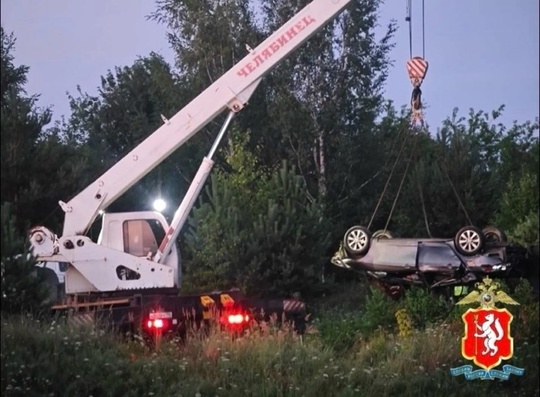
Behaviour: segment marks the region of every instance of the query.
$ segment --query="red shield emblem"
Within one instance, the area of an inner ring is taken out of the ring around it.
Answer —
[[[462,339],[462,355],[467,359],[472,360],[478,366],[487,370],[499,365],[502,359],[506,360],[512,357],[513,353],[513,339],[510,335],[510,326],[513,316],[507,309],[489,308],[482,308],[480,309],[469,309],[463,314],[462,318],[465,324],[465,335]]]

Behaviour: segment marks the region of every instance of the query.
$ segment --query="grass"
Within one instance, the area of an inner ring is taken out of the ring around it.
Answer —
[[[468,381],[463,377],[450,376],[450,368],[470,363],[461,357],[460,345],[463,329],[458,313],[447,318],[417,324],[417,320],[410,322],[408,332],[400,332],[395,313],[425,312],[432,307],[418,307],[429,303],[424,296],[394,302],[366,288],[342,291],[343,299],[348,298],[358,304],[340,306],[336,295],[315,309],[315,318],[302,338],[294,334],[288,325],[261,324],[240,338],[231,338],[228,334],[215,330],[205,339],[193,335],[185,345],[172,341],[163,341],[157,349],[150,349],[137,338],[129,341],[92,325],[76,326],[50,320],[38,320],[29,316],[3,317],[1,341],[2,396],[200,396],[379,396],[501,396],[505,395],[530,396],[539,395],[538,380],[538,301],[528,299],[515,316],[513,326],[515,352],[509,363],[526,369],[523,376],[513,376],[507,381]],[[335,299],[335,307],[326,303]]]

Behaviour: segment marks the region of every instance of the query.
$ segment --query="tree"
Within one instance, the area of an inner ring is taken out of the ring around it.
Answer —
[[[78,97],[70,96],[72,113],[70,119],[61,127],[63,134],[84,143],[87,156],[92,159],[91,181],[109,168],[163,124],[162,115],[168,118],[173,116],[183,105],[186,98],[170,66],[160,55],[152,53],[147,57],[137,59],[132,66],[118,67],[101,77],[101,83],[97,95],[93,96],[83,93],[80,87]],[[159,194],[173,202],[178,201],[198,166],[198,161],[203,155],[203,147],[194,139],[157,167],[112,205],[109,210],[114,211],[150,208],[152,200]]]
[[[227,157],[231,172],[219,171],[213,175],[211,184],[207,190],[207,198],[194,210],[185,239],[187,251],[185,288],[216,288],[241,287],[248,293],[255,295],[288,295],[295,291],[302,291],[303,295],[316,293],[320,276],[320,264],[329,243],[329,229],[324,220],[321,204],[307,200],[305,184],[294,168],[284,163],[278,172],[263,172],[257,164],[257,157],[245,149],[246,136],[237,132],[232,138]]]
[[[502,197],[499,213],[495,216],[497,225],[506,230],[509,237],[514,241],[526,246],[539,243],[539,194],[538,173],[533,174],[524,170],[521,176],[511,178],[507,188]]]
[[[38,141],[45,125],[49,123],[52,114],[49,109],[41,110],[36,108],[37,95],[27,96],[24,87],[27,80],[28,66],[15,66],[13,54],[15,43],[14,34],[7,34],[2,27],[1,32],[1,91],[0,120],[1,142],[1,180],[2,202],[11,202],[15,206],[14,210],[20,222],[36,218],[36,212],[33,205],[36,191],[36,181],[43,170],[43,164],[37,163],[38,151]],[[24,225],[18,224],[20,230]]]
[[[2,50],[1,55],[2,81],[1,90],[2,94],[0,127],[2,140],[1,151],[1,178],[2,202],[9,202],[13,204],[12,210],[18,222],[17,227],[20,232],[25,233],[30,225],[41,224],[46,218],[51,229],[59,227],[61,220],[61,212],[57,200],[69,198],[80,184],[84,182],[87,174],[87,157],[83,155],[83,149],[68,137],[63,137],[58,126],[45,131],[45,126],[50,122],[52,114],[50,110],[37,108],[38,95],[27,96],[24,88],[29,67],[25,66],[15,66],[13,53],[16,40],[12,34],[6,34],[2,27]]]
[[[44,280],[41,273],[37,272],[35,266],[36,262],[31,253],[28,241],[22,238],[16,227],[15,217],[12,213],[10,204],[6,203],[1,205],[1,309],[3,313],[8,313],[35,312],[41,308],[47,296],[47,290],[44,284]]]
[[[186,98],[194,98],[248,54],[246,44],[255,47],[262,39],[262,33],[256,26],[257,7],[252,9],[250,0],[228,1],[223,2],[210,0],[200,1],[170,0],[157,0],[157,10],[149,17],[167,26],[170,31],[168,40],[176,54],[176,64],[178,84]],[[250,149],[263,159],[272,159],[271,163],[261,162],[261,166],[276,167],[274,153],[268,148],[274,146],[273,129],[269,128],[270,121],[266,108],[266,94],[268,90],[268,83],[264,79],[250,99],[248,108],[235,117],[234,124],[242,131],[253,131],[250,141],[246,143]],[[193,140],[199,143],[200,147],[209,148],[222,123],[224,114],[209,123]],[[228,167],[219,150],[214,159],[218,166]],[[202,153],[198,153],[197,159],[202,158]]]
[[[509,202],[522,201],[529,203],[535,202],[533,180],[537,181],[538,152],[538,139],[535,135],[539,124],[528,122],[507,128],[496,120],[502,114],[503,106],[498,109],[490,113],[470,110],[467,118],[458,116],[458,109],[454,110],[453,115],[446,120],[435,136],[420,136],[404,187],[397,205],[392,227],[404,234],[414,236],[419,235],[452,236],[458,229],[467,224],[483,227],[493,224],[509,231],[516,226],[515,222],[526,217],[535,207],[530,204],[525,204],[526,210],[516,209],[511,212]],[[516,188],[522,176],[526,179],[522,182],[526,185]],[[526,199],[521,198],[526,191]],[[496,217],[502,211],[504,215]]]
[[[249,9],[250,0],[226,1],[222,2],[210,0],[198,1],[172,0],[158,0],[156,10],[149,18],[166,25],[170,30],[168,37],[177,58],[176,66],[182,82],[187,83],[190,91],[197,92],[202,91],[244,57],[247,52],[245,45],[256,43],[260,38],[254,28],[254,13]]]
[[[365,209],[374,207],[373,193],[380,187],[380,181],[369,183],[380,171],[380,159],[384,157],[387,133],[383,128],[378,128],[375,122],[377,116],[385,111],[382,91],[390,63],[388,57],[395,25],[390,24],[380,38],[375,33],[379,1],[356,1],[332,23],[305,43],[263,80],[245,110],[241,112],[235,123],[241,131],[250,132],[246,147],[260,159],[259,166],[271,171],[278,171],[283,159],[294,165],[306,184],[306,194],[309,200],[317,201],[324,206],[327,215],[338,227],[354,218],[362,217]],[[170,41],[177,54],[177,67],[182,83],[195,93],[206,87],[247,54],[245,44],[255,47],[264,38],[271,34],[308,1],[272,1],[264,3],[246,0],[232,2],[169,0],[161,0],[152,18],[166,25],[171,30]],[[218,164],[227,168],[225,164],[218,155]]]
[[[356,1],[304,45],[277,70],[273,77],[276,100],[270,103],[270,117],[278,121],[278,128],[281,138],[282,156],[293,160],[305,178],[312,196],[319,196],[325,201],[334,202],[341,199],[340,194],[343,181],[333,175],[342,176],[341,169],[349,169],[348,164],[357,163],[360,169],[369,169],[368,165],[358,163],[358,158],[369,158],[370,141],[375,141],[375,119],[380,113],[383,104],[382,91],[390,63],[387,55],[392,47],[391,40],[396,26],[391,23],[379,41],[374,32],[377,20],[378,1]],[[274,0],[265,2],[264,11],[267,33],[276,29],[308,2],[304,0],[290,1]],[[347,147],[355,147],[355,153],[347,152]]]

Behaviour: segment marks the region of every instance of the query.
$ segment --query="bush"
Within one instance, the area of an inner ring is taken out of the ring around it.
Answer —
[[[179,345],[165,339],[157,350],[146,349],[138,340],[126,341],[114,334],[102,331],[94,325],[76,326],[59,321],[53,322],[38,321],[27,316],[2,316],[1,350],[1,394],[7,396],[55,395],[60,396],[97,395],[116,396],[213,396],[294,396],[419,395],[474,396],[479,395],[502,396],[510,395],[529,396],[538,395],[538,339],[532,340],[526,328],[520,336],[514,335],[515,351],[510,363],[526,370],[524,376],[512,376],[509,381],[470,381],[450,375],[450,369],[470,362],[462,358],[460,344],[464,326],[456,330],[438,325],[413,331],[405,339],[379,327],[393,318],[397,304],[375,289],[369,297],[369,309],[342,310],[339,306],[327,308],[316,320],[321,332],[306,335],[301,339],[285,325],[260,324],[245,335],[233,338],[226,333],[213,329],[206,338],[190,338],[190,343]],[[523,302],[522,308],[531,313],[535,306],[516,291],[513,296]],[[517,315],[512,327],[518,327],[523,318]],[[368,318],[372,332],[363,334]],[[528,319],[538,328],[538,315]]]
[[[364,320],[361,312],[341,313],[338,312],[334,313],[325,313],[313,321],[316,326],[322,343],[336,352],[345,352],[354,346],[362,337],[362,331],[364,328]]]
[[[2,230],[1,243],[1,309],[3,313],[12,313],[31,312],[35,313],[44,307],[42,304],[45,300],[48,293],[41,273],[37,272],[35,266],[36,262],[31,253],[29,241],[21,237],[17,234],[15,225],[16,221],[11,212],[11,205],[8,203],[3,203],[1,209],[1,226]]]
[[[398,309],[398,303],[390,298],[389,296],[379,289],[371,287],[371,295],[367,298],[363,315],[362,331],[368,336],[378,329],[393,330],[396,325],[396,321],[395,314]]]
[[[405,296],[401,304],[402,308],[411,318],[415,327],[421,329],[425,328],[426,326],[440,321],[449,313],[449,304],[443,295],[436,294],[424,288],[416,287],[406,290]]]

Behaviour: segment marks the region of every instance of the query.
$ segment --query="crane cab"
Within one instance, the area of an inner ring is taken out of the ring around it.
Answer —
[[[137,257],[144,257],[148,259],[152,259],[156,253],[169,228],[167,220],[161,213],[153,211],[141,211],[137,212],[107,213],[102,214],[102,226],[97,243],[103,246],[124,252]],[[181,275],[180,254],[177,244],[174,244],[170,252],[163,263],[175,269],[175,279],[180,287]],[[118,278],[126,280],[139,278],[137,274],[122,266],[118,266],[117,271]]]

